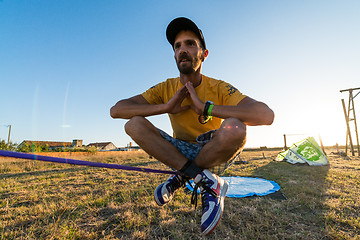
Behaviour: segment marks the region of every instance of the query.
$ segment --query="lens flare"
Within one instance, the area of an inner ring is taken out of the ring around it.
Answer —
[[[38,108],[39,104],[39,94],[40,88],[38,84],[35,88],[33,100],[32,117],[32,138],[34,139],[38,138],[37,137],[38,130],[37,125]]]
[[[65,135],[65,131],[64,129],[71,127],[69,124],[66,124],[66,118],[67,106],[69,93],[70,83],[68,82],[65,94],[64,102],[63,113],[63,122],[61,126],[62,130],[63,128],[62,134],[63,140],[64,142],[66,137]]]

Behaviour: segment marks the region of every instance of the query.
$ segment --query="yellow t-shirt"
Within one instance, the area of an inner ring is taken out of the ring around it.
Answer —
[[[199,135],[211,130],[220,128],[223,119],[214,117],[205,124],[201,124],[198,120],[198,115],[191,109],[175,114],[169,114],[170,119],[173,130],[173,137],[182,140],[192,142],[196,142],[196,137]],[[195,88],[198,97],[202,102],[211,101],[216,105],[236,105],[246,96],[241,93],[233,86],[221,80],[218,80],[202,75],[202,80],[200,85]],[[179,78],[171,78],[154,86],[141,95],[151,104],[163,104],[168,102],[183,85]],[[183,100],[182,106],[191,105],[192,102],[190,96]]]

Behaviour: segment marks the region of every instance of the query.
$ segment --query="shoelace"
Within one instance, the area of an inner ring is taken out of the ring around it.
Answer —
[[[196,184],[193,190],[193,192],[191,198],[191,204],[195,204],[195,210],[197,206],[197,201],[198,195],[197,190],[201,185],[202,189],[201,191],[202,203],[202,208],[204,209],[205,206],[204,205],[206,198],[207,200],[206,193],[207,193],[211,195],[215,198],[217,197],[217,193],[212,189],[206,185],[206,182],[202,181],[200,181],[200,182]]]
[[[176,175],[175,176],[171,184],[169,185],[170,189],[172,192],[183,186],[185,186],[186,182],[189,181],[188,179],[184,177],[180,178],[180,176]]]

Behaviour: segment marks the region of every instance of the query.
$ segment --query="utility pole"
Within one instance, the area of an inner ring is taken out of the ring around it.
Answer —
[[[287,147],[286,138],[286,134],[282,135],[284,136],[284,150],[285,150],[289,149]]]
[[[290,149],[289,148],[288,146],[287,148],[287,136],[294,136],[305,135],[303,134],[283,134],[284,140],[284,150]]]
[[[8,125],[9,129],[8,139],[8,143],[7,143],[9,146],[10,140],[11,126],[12,125]]]

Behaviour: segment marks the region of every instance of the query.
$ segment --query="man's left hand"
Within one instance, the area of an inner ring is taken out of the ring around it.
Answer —
[[[198,114],[200,115],[203,114],[204,109],[205,105],[199,98],[196,93],[195,88],[194,88],[192,83],[190,81],[185,84],[185,85],[190,95],[190,97],[193,103],[191,106],[192,110],[193,110]]]

